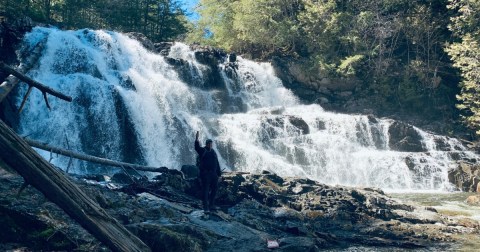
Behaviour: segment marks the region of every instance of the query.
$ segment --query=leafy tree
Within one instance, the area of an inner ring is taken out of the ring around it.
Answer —
[[[452,11],[447,8],[448,0],[284,0],[277,1],[268,0],[201,0],[198,9],[201,17],[188,38],[189,42],[198,42],[252,55],[254,58],[267,59],[277,55],[301,59],[303,72],[330,78],[356,78],[363,82],[363,92],[377,99],[378,107],[386,106],[423,111],[433,116],[437,115],[436,110],[446,106],[449,101],[453,99],[457,90],[454,76],[448,56],[444,50],[445,43],[451,40],[451,33],[447,28]],[[452,113],[453,109],[450,109],[444,113]]]
[[[461,92],[457,97],[460,102],[457,107],[465,112],[463,118],[467,125],[476,131],[477,135],[480,135],[480,47],[479,43],[480,39],[480,28],[478,25],[480,22],[480,1],[472,0],[451,0],[448,7],[457,11],[457,15],[452,18],[450,28],[461,41],[453,43],[448,46],[447,51],[454,61],[454,65],[461,70],[462,80],[460,84],[461,88]]]

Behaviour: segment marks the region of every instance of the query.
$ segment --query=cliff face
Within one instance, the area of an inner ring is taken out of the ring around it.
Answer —
[[[282,79],[285,86],[291,89],[306,102],[313,102],[319,104],[325,109],[337,112],[346,113],[372,114],[378,117],[386,117],[407,122],[428,130],[441,134],[447,134],[466,139],[474,139],[474,133],[461,124],[459,117],[460,111],[455,108],[457,101],[455,96],[458,92],[458,79],[450,78],[443,80],[442,84],[422,89],[413,87],[422,85],[418,83],[412,83],[416,81],[411,79],[411,90],[401,92],[395,89],[400,89],[402,79],[398,77],[386,77],[382,83],[371,76],[365,75],[360,77],[344,78],[334,78],[323,76],[320,71],[311,68],[311,62],[304,58],[282,57],[273,57],[271,61],[276,71],[277,76]],[[391,94],[386,97],[386,93]]]

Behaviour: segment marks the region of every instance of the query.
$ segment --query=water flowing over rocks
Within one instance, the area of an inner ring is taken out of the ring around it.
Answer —
[[[14,130],[22,134],[52,145],[67,148],[65,134],[70,144],[69,149],[111,159],[156,167],[163,166],[180,168],[184,164],[194,163],[195,154],[191,145],[193,135],[198,129],[205,138],[214,139],[222,167],[228,170],[259,173],[263,170],[273,171],[282,176],[299,176],[330,184],[371,186],[396,190],[451,190],[448,174],[453,162],[477,159],[459,141],[429,133],[405,123],[367,115],[338,114],[326,111],[317,104],[312,104],[294,95],[292,87],[275,75],[273,64],[253,62],[217,49],[173,42],[165,42],[153,44],[137,33],[126,35],[114,32],[88,30],[66,31],[50,28],[36,27],[26,35],[19,53],[26,54],[34,48],[40,48],[40,60],[26,74],[74,97],[72,106],[64,106],[56,100],[51,100],[52,110],[47,112],[35,105],[43,102],[43,95],[32,92]],[[77,173],[99,172],[103,169],[75,159],[72,165]],[[20,87],[13,98],[14,110],[18,107],[26,88]],[[69,157],[52,158],[52,164],[64,168],[69,164]],[[40,152],[45,158],[49,159],[48,152]],[[356,92],[347,88],[338,92]],[[349,93],[337,94],[349,97]]]
[[[224,174],[216,202],[220,209],[206,217],[201,209],[201,202],[196,195],[199,191],[197,180],[184,180],[181,174],[168,172],[149,181],[141,180],[123,187],[108,181],[97,182],[80,177],[74,180],[110,214],[122,223],[155,251],[255,251],[268,251],[265,239],[278,239],[280,246],[279,251],[317,251],[321,249],[356,247],[427,248],[446,249],[455,244],[454,234],[472,234],[480,232],[478,222],[455,220],[434,212],[395,201],[378,189],[372,188],[353,188],[338,186],[328,186],[308,179],[284,178],[269,172],[261,174],[235,173]],[[16,248],[60,250],[97,251],[106,249],[55,206],[44,199],[35,189],[28,188],[17,198],[17,190],[23,181],[17,176],[0,169],[0,198],[1,248]]]

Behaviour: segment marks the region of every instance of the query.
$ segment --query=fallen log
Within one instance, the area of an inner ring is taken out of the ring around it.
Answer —
[[[0,62],[0,69],[6,72],[7,73],[12,75],[25,82],[29,85],[34,87],[40,90],[43,94],[48,106],[48,101],[46,98],[46,93],[50,94],[63,100],[71,102],[72,101],[72,97],[68,96],[50,88],[30,78],[19,72],[2,62]]]
[[[130,232],[114,218],[113,218],[93,200],[87,196],[84,192],[59,170],[54,167],[44,159],[10,128],[2,121],[0,121],[0,158],[3,162],[0,163],[7,166],[12,169],[16,170],[25,180],[29,184],[33,186],[43,193],[47,198],[56,204],[61,208],[71,217],[100,241],[114,251],[150,251],[150,248],[144,244],[141,240]]]
[[[37,141],[32,139],[24,138],[24,139],[30,146],[62,155],[78,159],[110,166],[121,167],[128,169],[132,169],[140,171],[157,172],[169,172],[169,169],[165,167],[154,167],[144,166],[122,162],[116,161],[111,160],[90,155],[79,153],[64,149],[48,145],[48,144]]]
[[[28,58],[23,61],[24,63],[20,64],[17,70],[20,73],[24,73],[28,71],[38,60],[41,55],[41,52],[43,48],[42,46],[37,45],[34,50],[30,53]],[[16,77],[15,76],[10,74],[0,85],[0,101],[1,103],[19,82],[20,80]]]

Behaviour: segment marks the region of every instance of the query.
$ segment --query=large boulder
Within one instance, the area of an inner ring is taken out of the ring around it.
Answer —
[[[405,152],[423,152],[427,150],[422,144],[422,137],[415,128],[411,125],[405,123],[399,122],[394,122],[389,128],[388,132],[390,141],[389,142],[389,147],[393,150]]]
[[[167,56],[169,54],[170,50],[174,43],[172,42],[161,42],[157,43],[154,43],[154,45],[155,51],[164,56]]]
[[[192,50],[195,50],[194,54],[197,61],[201,63],[212,67],[216,67],[227,55],[224,51],[216,48],[210,47],[199,46],[194,44],[190,46]]]
[[[266,116],[262,118],[262,127],[265,129],[259,133],[262,134],[261,139],[268,141],[271,139],[277,138],[280,132],[282,132],[285,128],[285,126],[293,126],[294,129],[298,130],[299,133],[303,135],[310,133],[310,129],[307,123],[301,118],[296,116],[286,115],[281,115],[277,116],[272,115],[270,116]]]
[[[470,164],[464,162],[460,162],[456,169],[449,171],[448,175],[449,181],[455,185],[459,189],[466,192],[480,192],[480,165],[476,165]]]

